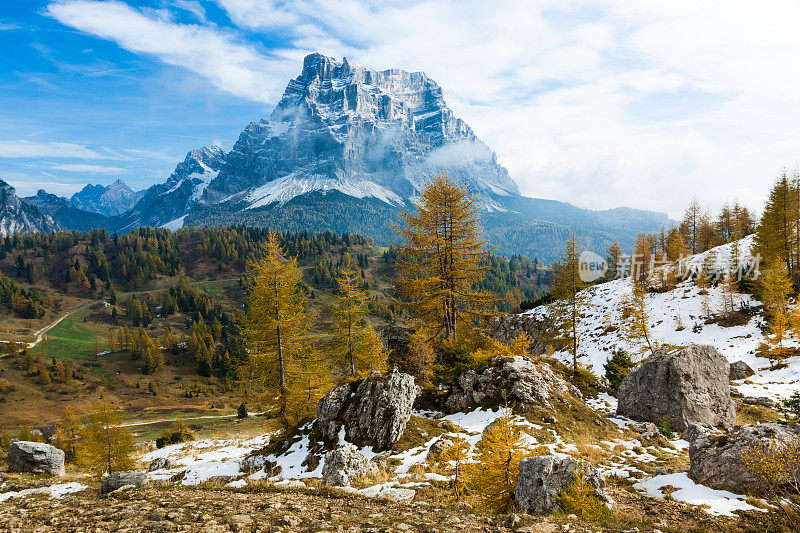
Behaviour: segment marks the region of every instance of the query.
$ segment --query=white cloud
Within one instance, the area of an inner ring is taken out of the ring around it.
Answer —
[[[15,188],[17,195],[22,197],[35,195],[39,189],[43,189],[50,193],[59,196],[69,197],[83,188],[86,184],[65,183],[61,181],[46,181],[6,180],[10,185]]]
[[[59,164],[49,167],[53,170],[72,172],[91,173],[114,174],[125,172],[124,168],[101,165],[85,164]]]
[[[220,90],[261,103],[273,103],[288,80],[299,72],[299,60],[310,50],[348,58],[372,67],[423,70],[440,83],[450,106],[493,148],[526,194],[570,201],[586,207],[607,208],[621,204],[667,211],[677,217],[693,195],[712,208],[734,196],[758,208],[778,168],[798,164],[800,137],[795,126],[800,120],[800,71],[792,68],[800,42],[795,26],[800,16],[800,4],[789,2],[754,3],[742,0],[719,3],[706,1],[594,0],[521,2],[514,0],[422,0],[411,3],[357,0],[216,0],[243,33],[210,25],[176,24],[168,17],[131,8],[124,3],[77,0],[52,3],[47,12],[65,24],[199,74]],[[268,40],[286,43],[269,54],[243,37],[246,31],[267,34]]]
[[[281,92],[290,68],[287,62],[259,53],[254,46],[240,41],[231,33],[207,26],[174,23],[154,13],[145,14],[121,2],[113,1],[105,2],[81,0],[51,3],[46,12],[64,24],[89,34],[116,42],[121,47],[129,51],[154,56],[166,63],[182,67],[198,74],[220,89],[234,95],[258,102],[274,102]]]
[[[80,144],[63,142],[33,142],[25,140],[0,140],[0,158],[7,158],[11,159],[24,158],[68,158],[91,159],[101,159],[107,157],[94,150]]]

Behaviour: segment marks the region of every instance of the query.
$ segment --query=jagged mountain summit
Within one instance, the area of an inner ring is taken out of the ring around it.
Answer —
[[[192,150],[176,168],[165,183],[152,186],[144,194],[135,207],[121,216],[116,222],[117,227],[126,230],[145,225],[156,226],[167,224],[172,230],[181,227],[184,218],[192,207],[200,200],[205,189],[216,176],[226,161],[226,154],[218,145]]]
[[[123,180],[118,180],[107,186],[96,184],[87,184],[83,189],[72,196],[69,203],[82,210],[100,214],[106,216],[114,216],[119,215],[131,209],[144,194],[144,191],[133,191]]]
[[[346,58],[341,61],[315,53],[305,58],[301,75],[289,83],[282,98],[269,119],[249,124],[240,136],[219,173],[204,192],[205,203],[227,202],[248,209],[280,203],[310,192],[335,190],[355,198],[374,197],[390,204],[403,205],[417,194],[428,179],[438,172],[446,171],[468,185],[489,207],[491,195],[519,195],[519,190],[505,168],[498,164],[495,154],[445,104],[440,86],[423,73],[396,69],[377,71],[349,62]]]
[[[0,237],[16,233],[37,232],[49,232],[59,230],[58,226],[51,217],[43,213],[35,206],[22,201],[16,194],[16,189],[0,179]]]

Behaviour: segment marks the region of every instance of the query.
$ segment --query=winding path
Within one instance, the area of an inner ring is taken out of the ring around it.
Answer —
[[[50,324],[43,327],[34,333],[34,341],[26,344],[28,348],[33,348],[41,342],[47,332],[56,326],[67,317],[79,311],[98,303],[103,300],[94,300],[83,304],[67,312]],[[9,354],[1,354],[0,358],[6,357]],[[0,341],[5,343],[10,341]]]

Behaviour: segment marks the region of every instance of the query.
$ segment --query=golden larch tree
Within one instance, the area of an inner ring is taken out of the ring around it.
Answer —
[[[572,355],[574,376],[578,374],[579,342],[579,325],[582,314],[588,302],[588,297],[584,291],[586,284],[582,281],[579,271],[579,262],[581,243],[573,232],[570,238],[565,244],[565,248],[562,257],[553,264],[553,292],[557,300],[553,307],[554,316],[567,343],[567,351]]]
[[[479,208],[474,197],[454,180],[444,175],[434,178],[424,187],[415,210],[400,212],[400,226],[394,226],[396,244],[399,252],[397,286],[412,316],[437,337],[450,341],[456,340],[460,325],[470,327],[475,319],[485,317],[492,298],[484,292],[472,288],[482,279],[487,266],[484,261],[487,256],[486,241],[481,237]]]
[[[485,431],[481,440],[478,445],[478,457],[479,464],[472,480],[478,495],[489,508],[498,513],[509,513],[514,511],[516,507],[515,495],[516,483],[519,472],[519,462],[530,453],[524,445],[523,434],[520,428],[515,422],[512,414],[507,408],[505,413],[494,421]]]
[[[784,261],[774,260],[762,271],[759,281],[761,297],[769,319],[769,342],[775,346],[773,354],[780,358],[784,357],[784,344],[787,334],[789,317],[788,296],[792,291],[792,286]],[[774,360],[771,355],[770,360]]]
[[[63,410],[57,426],[55,438],[55,445],[66,453],[66,461],[73,461],[76,459],[82,427],[80,419],[72,407],[66,406]]]
[[[100,476],[105,472],[109,473],[128,470],[134,465],[131,456],[133,449],[133,437],[129,428],[120,425],[123,419],[113,404],[106,399],[101,399],[96,405],[82,429],[77,456],[80,463]]]
[[[635,353],[641,353],[645,351],[649,351],[651,355],[658,346],[656,342],[652,337],[650,329],[650,317],[647,305],[645,288],[636,282],[632,283],[631,292],[627,294],[621,299],[620,306],[624,318],[620,322],[620,331],[623,337],[627,339],[631,344],[639,345],[640,349]]]
[[[333,321],[329,346],[336,359],[344,370],[345,375],[355,379],[370,370],[382,368],[384,359],[381,341],[368,320],[368,292],[359,288],[361,277],[348,255],[339,277],[336,278],[339,293],[330,311]]]
[[[420,385],[425,386],[430,385],[433,377],[433,368],[435,361],[435,352],[424,330],[418,330],[409,336],[408,343],[408,350],[413,374]]]
[[[296,263],[296,258],[287,258],[276,234],[270,230],[262,254],[262,259],[250,262],[247,273],[253,280],[252,289],[247,299],[245,325],[244,331],[249,343],[254,364],[251,368],[257,369],[267,390],[277,391],[280,420],[287,425],[289,420],[287,415],[297,367],[295,360],[305,349],[308,342],[307,327],[309,320],[306,311],[306,296],[297,289],[301,279],[301,272]]]
[[[462,436],[457,436],[452,439],[452,444],[443,451],[440,461],[446,465],[447,469],[451,471],[451,486],[453,490],[455,500],[459,502],[462,500],[464,489],[469,480],[468,472],[466,468],[466,464],[469,459],[470,445]]]

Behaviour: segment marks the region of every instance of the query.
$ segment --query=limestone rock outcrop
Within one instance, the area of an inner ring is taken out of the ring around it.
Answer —
[[[317,424],[322,435],[328,442],[337,442],[343,429],[345,441],[362,446],[371,445],[376,451],[387,449],[400,439],[411,416],[413,404],[419,392],[412,376],[394,370],[386,374],[373,373],[361,381],[342,385],[332,390],[321,399],[317,407]]]
[[[444,405],[445,411],[451,413],[458,412],[480,403],[488,398],[498,401],[518,401],[525,404],[538,403],[550,407],[550,401],[555,394],[571,394],[580,398],[581,394],[576,388],[559,377],[545,364],[535,364],[527,357],[496,357],[491,359],[486,369],[480,375],[470,369],[461,374],[451,388],[451,392]]]
[[[726,358],[712,346],[694,345],[673,353],[664,348],[658,350],[624,378],[619,388],[617,414],[636,420],[668,425],[672,429],[682,432],[692,423],[705,423],[713,426],[732,427],[736,422],[735,403],[731,398],[729,380],[729,364]]]
[[[584,478],[593,488],[594,494],[609,507],[613,507],[614,503],[605,490],[605,483],[602,475],[592,466],[586,462],[580,462],[573,458],[568,456],[547,455],[527,458],[520,461],[515,493],[517,507],[520,511],[537,515],[547,515],[559,509],[558,496],[571,484],[580,468],[584,469]]]
[[[696,482],[715,488],[743,492],[758,489],[757,480],[746,467],[741,457],[743,452],[754,447],[769,445],[773,441],[787,441],[800,434],[800,427],[775,424],[761,424],[738,427],[726,434],[699,433],[689,447],[690,468],[689,474]]]
[[[56,476],[63,476],[65,472],[64,462],[65,458],[65,452],[47,443],[24,441],[17,441],[12,443],[6,461],[10,471],[25,473],[44,473]]]

